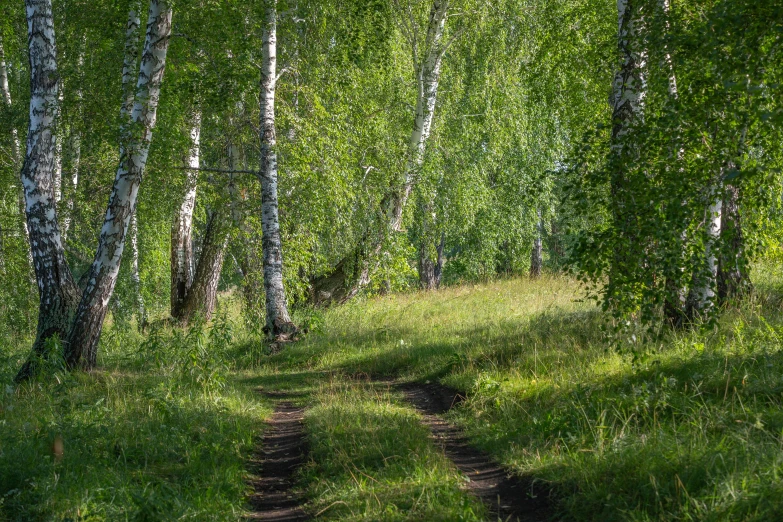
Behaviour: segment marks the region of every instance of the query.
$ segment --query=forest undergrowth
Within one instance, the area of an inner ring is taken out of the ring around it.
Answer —
[[[309,336],[272,356],[243,326],[233,300],[223,300],[217,319],[183,331],[164,326],[139,335],[132,325],[109,324],[102,340],[100,369],[92,373],[66,373],[53,361],[39,379],[14,389],[10,381],[30,346],[21,341],[0,361],[0,520],[237,520],[246,514],[249,490],[247,460],[271,411],[272,400],[255,391],[282,391],[308,407],[305,422],[311,457],[298,478],[309,500],[307,508],[319,520],[486,520],[486,509],[462,487],[465,480],[431,441],[416,412],[390,384],[395,381],[439,382],[464,392],[466,399],[447,415],[477,445],[512,470],[552,491],[552,517],[563,520],[775,520],[783,510],[781,473],[783,433],[783,316],[780,312],[780,268],[765,265],[755,270],[756,294],[708,328],[670,333],[645,347],[620,353],[607,342],[602,314],[569,278],[546,276],[536,281],[518,279],[362,300],[321,313],[309,312],[296,318],[310,327]]]

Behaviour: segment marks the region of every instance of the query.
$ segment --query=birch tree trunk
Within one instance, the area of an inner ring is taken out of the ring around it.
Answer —
[[[386,223],[382,223],[376,238],[366,237],[356,249],[338,263],[332,273],[315,279],[312,283],[311,298],[316,305],[327,305],[333,303],[342,303],[354,297],[370,280],[371,267],[379,257],[388,234],[401,231],[404,209],[419,176],[431,130],[437,98],[437,94],[443,56],[449,45],[444,45],[443,38],[449,4],[449,0],[434,0],[429,17],[422,58],[414,55],[414,69],[417,86],[417,97],[414,115],[414,123],[409,140],[402,188],[387,195],[381,203]],[[351,267],[359,267],[357,278],[352,276]],[[411,34],[413,50],[418,47]]]
[[[36,338],[33,345],[33,354],[16,375],[16,382],[30,378],[35,372],[38,359],[47,357],[48,341],[56,336],[65,340],[70,320],[79,300],[79,292],[66,261],[58,227],[53,182],[55,163],[55,142],[53,132],[57,110],[59,85],[56,58],[56,49],[51,0],[26,0],[31,92],[26,154],[21,176],[24,192],[31,249],[40,299]]]
[[[705,259],[706,271],[694,279],[691,302],[691,317],[696,311],[704,313],[708,311],[715,303],[718,267],[718,243],[721,234],[722,214],[722,207],[723,201],[721,197],[713,195],[713,201],[708,207],[705,219],[707,230],[707,238],[705,246]]]
[[[200,166],[200,128],[201,116],[197,112],[194,117],[190,135],[191,139],[191,146],[188,159],[188,170],[186,176],[186,191],[178,212],[172,225],[171,236],[171,315],[175,318],[181,318],[186,295],[193,282],[193,270],[194,264],[192,241],[192,224],[197,192],[198,170]]]
[[[164,0],[150,0],[147,31],[136,88],[136,96],[130,116],[130,124],[122,128],[123,144],[120,148],[120,161],[102,229],[96,254],[90,270],[89,279],[68,337],[66,349],[66,361],[71,368],[81,363],[84,368],[93,368],[96,364],[97,355],[96,350],[108,304],[115,286],[129,221],[135,210],[138,190],[145,168],[154,126],[171,30],[172,11]]]
[[[620,240],[614,252],[609,274],[608,297],[610,301],[614,300],[618,283],[631,268],[628,264],[633,264],[636,256],[628,248],[642,245],[634,238],[633,209],[628,207],[632,199],[625,170],[627,161],[634,159],[635,153],[630,137],[634,125],[642,120],[646,82],[644,74],[645,54],[639,43],[641,32],[641,24],[638,0],[618,0],[618,44],[621,60],[620,66],[615,75],[611,99],[612,113],[611,151],[612,161],[612,171],[610,183],[612,216],[615,228]]]
[[[131,278],[136,302],[138,329],[142,330],[146,327],[147,319],[145,304],[141,289],[141,281],[139,265],[138,231],[137,218],[135,211],[131,218],[129,234],[130,236],[132,259],[131,272]]]
[[[271,0],[266,10],[266,18],[262,36],[263,42],[261,84],[261,165],[260,180],[262,196],[262,245],[266,316],[266,332],[269,338],[275,339],[292,335],[297,330],[289,315],[283,280],[283,265],[278,206],[278,181],[275,118],[275,91],[277,78],[276,65],[276,0]]]
[[[187,290],[185,298],[175,318],[187,324],[200,315],[206,320],[210,320],[214,312],[217,299],[218,286],[229,236],[228,216],[224,208],[208,212],[207,224],[196,269],[191,286]]]
[[[65,243],[73,217],[76,194],[78,188],[79,178],[79,172],[81,160],[81,134],[79,129],[71,133],[69,137],[69,149],[71,153],[70,176],[71,187],[69,196],[66,205],[66,210],[63,214],[62,229],[62,234],[63,240]],[[83,93],[80,82],[76,92],[76,97],[79,104],[79,113],[82,114],[81,104],[83,100]],[[84,60],[84,51],[79,54],[78,63],[80,70],[83,66]]]
[[[747,261],[745,255],[745,243],[742,228],[742,220],[739,206],[740,194],[739,187],[731,183],[726,183],[722,204],[721,243],[721,253],[719,261],[717,281],[718,299],[723,303],[747,293],[751,288],[751,284]]]
[[[541,275],[543,264],[543,251],[542,246],[543,226],[541,209],[538,207],[537,213],[536,235],[533,242],[533,246],[531,256],[530,278],[539,278]]]

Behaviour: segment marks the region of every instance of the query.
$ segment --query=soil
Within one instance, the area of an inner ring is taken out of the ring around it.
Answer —
[[[405,383],[396,387],[405,394],[406,399],[422,414],[424,424],[430,428],[436,441],[443,449],[445,454],[468,479],[467,488],[484,502],[492,514],[504,521],[540,522],[552,519],[552,509],[548,499],[550,492],[543,484],[533,482],[532,478],[514,475],[493,460],[490,455],[472,446],[458,428],[440,417],[455,405],[464,400],[464,395],[453,389],[437,384]]]
[[[296,489],[296,471],[306,462],[307,450],[303,421],[304,408],[287,401],[278,402],[271,418],[269,419],[257,452],[255,469],[257,476],[252,482],[255,491],[250,499],[251,513],[248,519],[281,522],[304,521],[311,518],[303,508],[305,500],[301,492]],[[281,398],[285,395],[275,394],[275,398]]]

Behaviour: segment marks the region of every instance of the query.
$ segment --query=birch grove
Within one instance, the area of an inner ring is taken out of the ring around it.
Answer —
[[[767,3],[689,0],[674,5],[667,0],[539,0],[498,5],[470,0],[272,1],[238,14],[233,3],[177,4],[176,28],[171,27],[171,5],[152,0],[144,39],[138,1],[80,6],[28,0],[24,9],[0,6],[0,272],[7,283],[0,292],[0,338],[34,338],[32,354],[17,378],[27,379],[64,353],[70,369],[96,368],[101,329],[159,328],[189,329],[236,317],[266,342],[281,347],[304,334],[313,307],[342,304],[353,298],[517,276],[533,279],[561,272],[577,274],[604,308],[621,342],[710,321],[753,294],[750,269],[778,245],[780,190],[780,59],[775,8]]]
[[[408,140],[402,186],[394,189],[383,198],[382,207],[385,222],[381,224],[377,237],[366,239],[369,243],[353,254],[354,259],[341,260],[332,273],[317,279],[313,282],[312,300],[316,304],[342,303],[352,298],[369,283],[370,273],[375,260],[381,253],[387,235],[400,231],[405,207],[419,176],[433,122],[443,56],[449,46],[443,40],[449,5],[448,0],[435,0],[430,11],[421,57],[418,52],[417,29],[413,21],[406,28],[406,36],[412,52],[417,93],[412,130]],[[359,265],[358,274],[351,281],[351,274],[347,273],[352,262]]]

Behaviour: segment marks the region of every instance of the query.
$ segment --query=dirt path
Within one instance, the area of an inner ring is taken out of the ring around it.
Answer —
[[[456,427],[439,417],[464,398],[454,390],[437,384],[406,383],[397,386],[411,404],[417,408],[423,417],[423,421],[431,430],[435,439],[443,448],[446,455],[464,475],[470,479],[467,485],[468,489],[482,500],[494,515],[503,521],[542,522],[550,519],[552,513],[547,501],[545,488],[535,486],[531,481],[509,474],[486,453],[473,447]]]
[[[249,519],[280,522],[299,521],[311,519],[303,509],[304,499],[300,493],[294,490],[296,470],[305,462],[307,451],[303,422],[304,408],[296,406],[292,402],[284,401],[278,403],[264,433],[257,455],[257,478],[252,482],[255,492],[250,499],[252,511]],[[281,398],[284,396],[275,394],[274,398]]]

